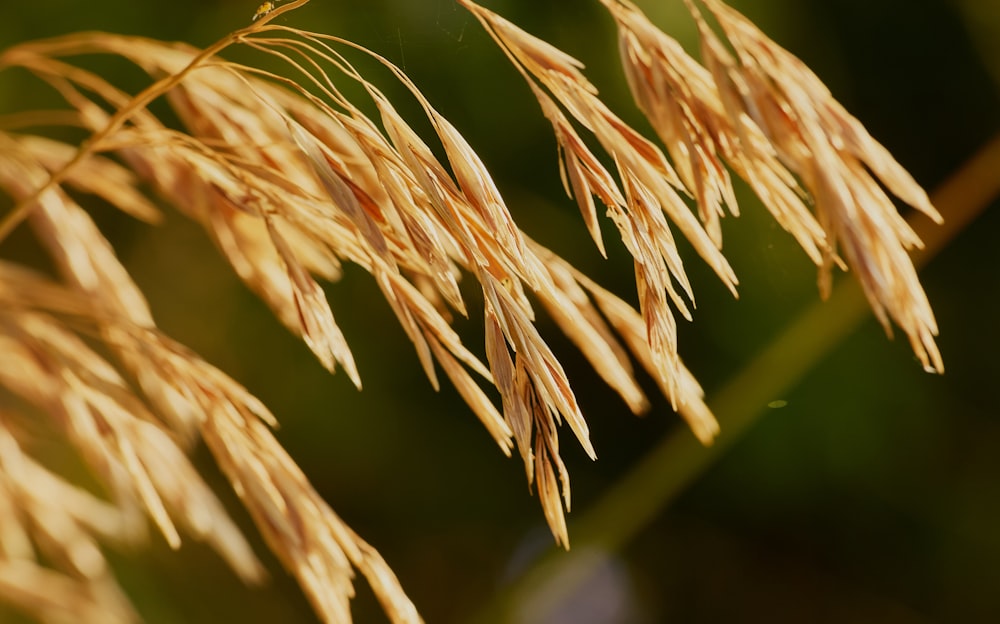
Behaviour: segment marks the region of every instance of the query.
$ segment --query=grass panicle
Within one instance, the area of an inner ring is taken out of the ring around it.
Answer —
[[[132,622],[138,618],[109,571],[100,543],[143,539],[146,515],[173,548],[186,535],[209,543],[246,582],[262,582],[265,572],[227,513],[186,457],[195,440],[203,440],[272,549],[325,622],[350,622],[355,573],[362,573],[393,623],[422,621],[387,563],[325,503],[273,434],[276,418],[248,390],[159,331],[147,301],[78,197],[96,196],[136,219],[155,225],[168,204],[199,224],[235,272],[331,373],[340,368],[360,390],[363,377],[320,283],[338,280],[346,263],[369,272],[406,333],[433,388],[443,371],[505,455],[519,454],[556,542],[569,547],[570,476],[560,455],[559,428],[565,423],[588,456],[597,458],[586,420],[561,362],[535,325],[539,304],[635,414],[651,405],[636,379],[636,364],[648,373],[702,443],[710,444],[720,430],[701,388],[678,354],[676,314],[691,320],[695,297],[674,238],[677,231],[735,295],[738,279],[723,253],[721,217],[739,214],[731,174],[742,177],[819,268],[821,289],[828,291],[833,266],[853,269],[884,327],[901,326],[927,370],[942,371],[934,318],[906,251],[921,242],[896,212],[888,193],[940,220],[925,193],[804,65],[719,0],[685,1],[701,33],[701,63],[625,0],[600,0],[618,27],[620,55],[632,94],[662,143],[662,148],[625,123],[600,97],[578,60],[470,0],[458,1],[475,16],[526,81],[555,133],[562,179],[599,251],[607,256],[597,205],[602,205],[634,263],[637,306],[611,293],[520,229],[481,157],[397,66],[349,40],[275,24],[274,18],[307,3],[263,4],[250,24],[204,49],[106,33],[83,33],[17,45],[0,52],[0,70],[19,66],[54,88],[69,109],[5,116],[0,131],[0,187],[17,205],[0,223],[0,241],[25,220],[53,262],[58,280],[0,261],[0,386],[20,401],[26,413],[3,412],[0,423],[0,597],[45,621]],[[105,499],[63,479],[31,456],[31,429],[17,425],[37,414],[79,454],[108,489]],[[413,95],[433,130],[436,150],[405,119],[382,91],[347,59],[360,53],[375,59]],[[93,53],[126,59],[150,76],[150,87],[130,94],[74,61]],[[242,45],[283,63],[281,73],[226,61],[218,54],[232,45]],[[478,351],[464,344],[451,321],[482,307],[485,344]],[[91,137],[78,146],[31,132],[46,123],[83,128]],[[162,96],[183,126],[171,128],[146,107]],[[366,101],[351,101],[338,85],[359,84]],[[464,300],[470,292],[482,294],[475,307]],[[461,279],[474,279],[476,288],[459,289]]]

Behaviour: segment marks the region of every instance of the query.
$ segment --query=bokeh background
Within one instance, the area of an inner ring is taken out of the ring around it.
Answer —
[[[580,547],[580,582],[555,591],[510,592],[535,559],[554,549],[536,499],[528,493],[520,461],[505,459],[451,388],[432,392],[402,331],[369,277],[355,268],[327,289],[335,315],[353,348],[366,388],[358,394],[343,375],[330,377],[242,286],[198,228],[172,212],[161,228],[138,224],[95,205],[95,214],[147,295],[162,328],[246,385],[270,406],[282,422],[279,438],[336,511],[386,558],[428,622],[853,622],[908,623],[1000,621],[1000,215],[995,202],[921,272],[939,320],[946,375],[926,375],[902,340],[890,341],[870,317],[823,358],[795,388],[753,409],[763,416],[723,452],[713,452],[707,469],[679,462],[667,478],[691,481],[614,553]],[[1000,3],[983,0],[732,0],[732,4],[811,66],[928,190],[942,184],[1000,129]],[[401,64],[436,107],[463,132],[489,166],[521,227],[612,289],[631,299],[632,267],[620,246],[603,261],[590,242],[574,205],[561,192],[551,131],[524,84],[474,20],[451,0],[316,0],[281,22],[350,38]],[[725,222],[726,251],[741,280],[741,298],[736,302],[694,257],[688,263],[698,302],[695,323],[680,326],[681,352],[711,397],[817,297],[814,269],[751,196],[743,194],[743,217]],[[213,554],[191,542],[175,553],[155,539],[146,550],[112,553],[124,585],[149,623],[312,622],[316,619],[295,585],[257,539],[258,551],[275,570],[269,586],[245,589]],[[1,0],[0,46],[80,30],[106,30],[204,45],[249,22],[257,0],[88,0]],[[564,452],[573,480],[573,519],[586,516],[642,459],[669,436],[690,436],[662,399],[646,417],[636,418],[598,380],[544,316],[540,322],[575,383],[600,460],[593,464],[565,437]],[[581,59],[612,109],[652,136],[630,99],[618,62],[613,24],[596,0],[493,0],[484,4]],[[0,114],[51,105],[53,96],[39,82],[0,72]],[[693,26],[678,0],[641,0],[636,2],[665,30],[693,49]],[[202,449],[197,458],[250,535],[254,529]],[[416,107],[384,72],[369,74],[422,127]],[[385,621],[363,583],[354,607],[358,623]],[[34,261],[31,242],[19,235],[0,246],[0,257]],[[478,348],[480,321],[458,323]],[[0,622],[17,617],[0,607]]]

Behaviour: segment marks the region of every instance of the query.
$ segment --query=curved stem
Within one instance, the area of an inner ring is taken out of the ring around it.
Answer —
[[[143,109],[154,100],[176,86],[188,75],[211,58],[229,46],[240,41],[246,36],[260,30],[270,21],[284,13],[302,6],[311,0],[295,0],[262,16],[249,26],[231,33],[206,48],[193,58],[189,64],[178,72],[157,81],[139,93],[127,104],[118,110],[103,128],[95,132],[80,145],[73,157],[60,168],[52,173],[48,181],[16,205],[0,222],[0,244],[4,241],[10,234],[30,213],[42,195],[64,181],[73,170],[88,157],[101,149],[103,141],[120,129],[131,117]],[[0,55],[0,68],[7,64]],[[13,53],[9,49],[3,56]]]

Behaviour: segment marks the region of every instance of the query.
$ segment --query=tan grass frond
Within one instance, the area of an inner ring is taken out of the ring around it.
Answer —
[[[264,146],[250,153],[220,153],[203,144],[192,144],[167,131],[150,114],[136,111],[134,118],[142,133],[126,130],[104,136],[107,145],[121,150],[132,167],[157,183],[162,191],[199,218],[215,226],[212,231],[248,283],[269,302],[286,325],[301,335],[329,368],[338,359],[357,385],[360,381],[353,360],[330,315],[317,306],[301,307],[298,302],[314,296],[318,286],[308,280],[302,282],[303,273],[281,259],[276,250],[259,254],[261,262],[246,262],[249,258],[232,239],[250,228],[245,219],[237,226],[229,220],[212,219],[219,214],[196,210],[208,203],[229,203],[237,210],[259,212],[263,201],[273,201],[278,192],[297,182],[290,174],[278,178],[289,181],[282,188],[273,176],[261,183],[266,188],[246,190],[247,182],[259,168],[244,173],[227,161],[239,158],[246,169],[256,161],[281,162],[290,158],[287,147],[270,154],[267,146],[287,145],[287,131],[280,117],[276,123],[251,125],[252,134],[228,116],[200,117],[202,130],[213,139],[227,139],[230,145]],[[200,51],[189,48],[164,45],[136,38],[90,34],[55,40],[46,45],[29,46],[11,59],[56,83],[71,105],[76,106],[95,132],[112,124],[114,118],[74,87],[73,83],[96,94],[116,107],[123,108],[130,98],[95,75],[43,56],[36,48],[60,55],[100,52],[122,54],[154,74],[179,72],[195,63]],[[326,276],[335,276],[338,263],[309,238],[291,234],[300,257],[310,263],[310,268]],[[183,107],[191,102],[177,96],[179,112],[201,112],[224,109],[216,94],[218,90],[199,84],[200,73],[194,72],[183,93],[206,96],[217,106]],[[201,68],[210,74],[205,80],[224,79],[221,85],[244,84],[221,69]],[[258,252],[263,252],[261,235],[252,233],[240,237],[253,236]],[[281,141],[262,133],[278,127]],[[255,97],[247,103],[265,109]],[[247,122],[253,110],[235,121]],[[256,223],[260,230],[268,231],[263,223]]]
[[[175,549],[183,532],[210,544],[245,581],[259,581],[265,574],[241,534],[184,453],[199,437],[204,440],[275,554],[298,581],[321,619],[349,623],[355,573],[364,575],[392,622],[422,621],[384,560],[332,511],[271,433],[277,419],[248,389],[159,332],[146,299],[76,195],[93,195],[151,224],[161,216],[142,183],[202,226],[240,277],[331,373],[340,367],[360,390],[362,377],[320,282],[338,280],[346,262],[369,272],[414,347],[418,361],[435,390],[443,371],[505,455],[517,450],[557,543],[569,547],[570,476],[559,451],[559,427],[565,422],[590,458],[597,455],[565,369],[537,327],[533,303],[540,303],[601,377],[636,414],[649,408],[630,358],[649,373],[701,442],[709,445],[719,430],[699,385],[678,354],[675,311],[690,320],[695,298],[673,235],[678,231],[735,295],[737,279],[721,250],[723,214],[738,212],[730,171],[745,179],[820,269],[820,288],[826,291],[840,253],[856,272],[881,323],[901,325],[926,368],[941,371],[934,318],[906,252],[922,243],[897,213],[886,190],[935,219],[940,219],[923,190],[831,95],[814,74],[720,0],[684,0],[701,31],[703,66],[626,0],[601,0],[618,25],[620,54],[632,93],[668,154],[612,113],[576,59],[470,0],[458,2],[472,12],[527,82],[556,134],[561,178],[599,252],[607,253],[595,202],[600,201],[634,262],[637,304],[627,303],[521,232],[482,158],[397,66],[350,40],[273,24],[272,19],[309,1],[262,4],[251,24],[204,49],[103,33],[82,33],[0,50],[0,68],[22,67],[55,88],[71,109],[0,118],[0,186],[17,204],[0,222],[0,241],[26,217],[65,285],[0,261],[0,387],[40,410],[106,485],[111,503],[73,486],[34,461],[0,414],[0,597],[46,621],[129,622],[136,618],[107,569],[100,542],[141,536],[147,515]],[[344,48],[372,57],[413,94],[445,155],[441,160],[384,93],[346,58]],[[453,313],[468,314],[459,280],[470,275],[483,295],[486,363],[466,346],[451,324]],[[154,83],[135,95],[74,64],[74,57],[108,54],[135,63]],[[292,77],[222,60],[217,53],[237,43],[282,62]],[[60,123],[94,133],[78,147],[8,129]],[[162,95],[184,127],[171,129],[146,107]],[[359,84],[367,101],[356,104],[338,86],[344,80]],[[578,128],[587,130],[604,154],[593,153]]]
[[[5,386],[61,416],[71,436],[101,475],[124,493],[120,498],[140,500],[173,546],[180,545],[173,519],[182,520],[189,532],[212,543],[246,580],[259,580],[263,573],[247,546],[173,440],[129,393],[118,373],[84,345],[50,323],[17,316],[17,337],[5,350],[12,356],[1,377]],[[217,431],[210,419],[216,414],[258,422],[258,417],[274,423],[266,408],[229,379],[152,331],[153,321],[143,298],[87,215],[59,189],[44,192],[30,217],[69,282],[90,297],[92,320],[108,343],[130,367],[143,388],[164,412],[180,414],[185,434],[194,426],[206,437]],[[371,548],[356,539],[340,541],[353,549],[350,560],[367,574],[397,621],[419,621],[385,564]],[[349,609],[331,609],[324,596],[350,588],[350,569],[316,575],[303,573],[296,556],[279,553],[299,576],[321,613],[336,621],[348,621]],[[0,164],[0,183],[15,196],[28,195],[34,185],[45,183],[42,168],[25,149],[8,151]],[[292,252],[267,213],[262,214],[270,242],[301,283],[312,283],[305,271],[294,266]],[[136,163],[143,143],[135,130],[125,130],[112,141]],[[297,542],[271,541],[273,548],[291,551],[304,539],[318,545],[328,541],[317,526],[305,527]],[[238,168],[206,157],[204,151],[195,149],[183,155],[202,155],[189,161],[214,163],[215,180],[229,181],[225,176]],[[44,369],[33,363],[39,354],[62,353]],[[151,151],[175,148],[177,141],[165,141],[169,134],[161,133],[163,145],[150,141]],[[85,371],[103,371],[98,386],[90,386]],[[318,307],[317,291],[311,291],[311,299],[303,298],[301,306]],[[240,450],[228,446],[219,463],[230,461]],[[31,339],[33,347],[21,357],[16,347]],[[107,393],[109,388],[125,399],[123,404]],[[336,531],[343,534],[349,530],[337,521]],[[295,467],[285,456],[285,473]],[[280,447],[270,438],[269,454]],[[299,488],[309,487],[299,472]],[[44,339],[36,335],[45,328]],[[238,490],[243,481],[233,481]],[[304,554],[315,559],[315,551]]]
[[[262,216],[269,238],[286,269],[303,339],[328,370],[333,371],[337,360],[345,367],[349,377],[357,388],[361,389],[361,380],[352,354],[342,333],[334,320],[332,312],[323,290],[299,262],[292,247],[279,230],[274,218],[265,212]]]
[[[100,198],[131,216],[151,224],[159,223],[162,218],[160,211],[137,187],[138,179],[130,170],[107,158],[96,156],[84,162],[67,177],[66,186]],[[20,147],[50,173],[61,168],[70,161],[75,151],[75,146],[34,135],[25,135],[16,137]]]
[[[400,71],[387,64],[422,104],[449,158],[450,174],[375,86],[363,78],[329,45],[340,40],[274,27],[283,37],[256,37],[246,42],[286,60],[327,96],[332,106],[289,81],[231,64],[206,65],[191,73],[166,95],[192,133],[186,136],[166,129],[154,118],[137,111],[134,123],[106,136],[104,144],[188,214],[206,226],[244,280],[266,299],[290,328],[297,329],[325,364],[332,365],[323,352],[332,353],[358,382],[351,358],[312,274],[334,277],[342,258],[371,272],[413,343],[426,373],[436,387],[435,361],[450,378],[505,453],[510,453],[515,426],[521,427],[520,449],[535,458],[528,478],[538,475],[542,506],[560,542],[567,543],[562,509],[569,501],[568,477],[558,454],[556,423],[564,418],[593,457],[585,421],[560,363],[538,333],[524,287],[538,289],[544,264],[526,251],[526,244],[485,167],[456,129],[439,115]],[[500,415],[469,372],[494,383],[492,372],[467,350],[436,306],[401,271],[435,286],[441,299],[463,314],[465,310],[457,285],[458,267],[464,267],[492,289],[507,332],[503,348],[518,354],[517,414]],[[132,367],[141,383],[148,369],[170,377],[174,391],[168,396],[167,384],[140,383],[161,410],[184,412],[203,433],[214,425],[203,415],[221,409],[253,421],[252,414],[221,390],[205,388],[213,378],[154,334],[144,335],[116,332],[110,341],[121,355],[146,365]],[[99,100],[121,108],[129,98],[95,76],[39,54],[24,64],[51,81],[95,131],[112,123]],[[124,55],[157,77],[190,66],[199,51],[131,38],[82,36],[55,48],[61,53],[102,52]],[[380,113],[386,134],[341,95],[320,65],[328,63],[364,85]],[[285,553],[282,558],[300,579],[322,613],[341,613],[342,601],[323,602],[318,583],[334,577],[303,567],[303,558]],[[113,295],[110,307],[139,326],[151,326],[151,320],[128,310]],[[44,211],[32,218],[68,238]],[[112,264],[108,254],[81,266]],[[630,386],[631,402],[638,409],[637,390]],[[271,546],[281,548],[283,537],[275,537]],[[78,269],[66,269],[79,282]],[[97,237],[89,225],[82,232]],[[100,276],[90,281],[105,287]]]
[[[52,190],[39,197],[40,207],[33,211],[30,218],[40,238],[47,247],[61,272],[79,291],[93,297],[94,309],[141,327],[153,327],[153,319],[145,299],[116,257],[113,250],[86,212],[60,190]],[[193,410],[175,400],[172,381],[163,377],[159,370],[145,368],[126,351],[123,355],[126,363],[150,398],[162,400],[159,406],[175,430],[190,437],[197,426],[191,417]],[[17,198],[27,196],[36,185],[43,184],[47,174],[30,151],[11,141],[5,158],[0,159],[0,185]],[[113,323],[107,330],[115,334],[119,330]]]
[[[736,280],[731,268],[681,198],[684,187],[676,172],[657,147],[643,137],[613,113],[597,96],[597,88],[582,75],[580,62],[545,42],[527,33],[500,16],[468,0],[459,1],[474,14],[530,83],[534,80],[543,85],[578,122],[593,133],[605,151],[613,157],[621,178],[631,176],[640,193],[649,197],[652,203],[645,206],[628,203],[629,217],[640,212],[649,221],[662,222],[661,228],[666,226],[661,214],[666,214],[729,288],[734,289]],[[667,237],[656,232],[656,236],[664,244],[663,255],[672,255],[673,251],[666,246]],[[673,277],[683,285],[687,280],[680,269]]]
[[[733,58],[700,16],[692,1],[688,3],[698,22],[703,41],[703,53],[719,84],[729,90],[726,100],[730,115],[753,118],[785,166],[803,181],[810,193],[827,240],[820,269],[820,288],[824,296],[830,289],[832,266],[838,263],[837,253],[842,253],[848,265],[855,271],[873,310],[887,332],[891,334],[890,318],[906,332],[914,351],[927,371],[943,372],[943,363],[933,338],[937,333],[936,321],[906,250],[922,245],[881,185],[937,222],[941,219],[925,192],[874,138],[836,101],[821,80],[798,59],[772,41],[743,16],[718,0],[702,2],[717,20],[736,54]]]
[[[488,275],[530,279],[524,261],[520,232],[513,224],[491,180],[479,160],[455,182],[375,86],[349,72],[366,87],[381,114],[389,138],[384,137],[351,106],[349,117],[325,108],[296,106],[288,126],[312,166],[328,178],[327,190],[338,206],[350,200],[337,200],[347,189],[345,173],[351,171],[349,192],[355,197],[364,197],[368,213],[381,217],[370,222],[391,245],[381,251],[368,234],[369,249],[355,252],[334,240],[330,247],[371,272],[416,348],[418,356],[432,383],[438,384],[432,358],[437,360],[505,453],[510,453],[511,429],[459,364],[463,363],[490,381],[490,374],[464,346],[437,310],[396,268],[398,264],[440,286],[445,301],[460,301],[451,263]],[[579,436],[588,444],[585,425],[573,398],[563,371],[530,323],[533,315],[522,292],[517,299],[525,332],[534,332],[537,353],[547,353],[530,370],[554,397],[556,387],[562,407]],[[454,157],[471,162],[471,149],[460,135],[424,101],[425,109]],[[347,64],[325,47],[321,51],[324,60]],[[320,141],[323,136],[337,139],[328,145]],[[291,220],[287,200],[282,215]],[[288,107],[287,96],[273,100]],[[349,169],[341,164],[348,159],[357,166]],[[509,231],[508,242],[497,233]],[[256,88],[266,93],[265,85]],[[338,102],[337,93],[329,93]]]
[[[0,560],[32,560],[36,558],[36,544],[49,561],[81,578],[97,578],[108,574],[107,565],[96,539],[124,541],[135,537],[135,527],[129,527],[128,519],[114,506],[102,501],[83,489],[71,484],[49,471],[26,454],[7,426],[5,418],[0,424],[0,514],[3,531],[0,540]]]
[[[392,146],[374,139],[370,131],[355,137],[370,155],[369,162],[394,162],[393,170],[375,166],[376,178],[393,173],[382,187],[396,190],[378,213],[384,215],[415,213],[440,232],[434,238],[410,236],[410,240],[449,243],[436,249],[434,255],[446,257],[473,273],[483,285],[490,317],[503,327],[500,334],[488,334],[487,354],[513,350],[520,382],[512,383],[510,375],[493,373],[492,379],[500,389],[504,407],[504,421],[497,420],[495,410],[487,407],[479,392],[461,372],[439,346],[452,344],[448,351],[475,370],[479,363],[456,341],[441,342],[441,335],[447,335],[432,307],[408,281],[402,280],[392,267],[381,267],[374,257],[369,268],[417,349],[421,361],[432,383],[437,383],[430,356],[434,354],[506,453],[512,433],[527,464],[529,481],[537,474],[560,474],[559,480],[549,478],[539,490],[543,508],[558,541],[566,543],[563,501],[569,502],[568,478],[560,460],[555,432],[557,421],[565,419],[587,452],[593,456],[587,427],[563,369],[533,325],[534,313],[525,296],[525,288],[541,293],[545,278],[543,264],[527,251],[522,233],[513,223],[499,193],[480,160],[452,125],[440,116],[399,69],[379,58],[415,95],[438,133],[454,175],[454,179],[376,87],[360,76],[326,42],[346,43],[331,37],[296,32],[320,47],[320,56],[363,84],[379,111]],[[357,110],[340,103],[351,111],[353,124],[344,124],[347,129],[359,123]],[[548,486],[558,481],[567,486],[561,492]],[[407,183],[405,194],[398,191],[400,180]],[[398,234],[392,238],[402,244],[408,240]],[[532,452],[541,443],[546,452]],[[337,102],[337,92],[328,93]],[[367,197],[378,197],[375,189]],[[413,251],[404,246],[400,253]],[[321,77],[315,84],[328,82]],[[379,224],[394,222],[388,218]]]
[[[419,617],[382,559],[353,533],[326,507],[256,414],[265,409],[222,374],[145,329],[134,328],[146,338],[129,344],[143,346],[143,355],[153,358],[150,364],[174,379],[176,387],[199,408],[202,435],[280,558],[296,574],[319,613],[331,622],[349,622],[348,598],[353,595],[351,565],[364,573],[395,622],[419,622]],[[259,579],[261,572],[244,542],[178,448],[148,414],[139,419],[126,412],[107,393],[123,384],[120,378],[89,380],[83,373],[113,375],[113,369],[84,346],[35,313],[8,313],[1,318],[19,322],[16,342],[0,336],[4,352],[9,355],[0,366],[0,384],[64,418],[78,447],[109,483],[118,483],[124,491],[123,497],[142,499],[172,542],[178,538],[170,518],[176,516],[184,520],[189,532],[212,543],[247,580]],[[18,348],[34,335],[47,340],[22,356]],[[0,287],[0,299],[5,306],[16,300],[16,295]],[[59,405],[45,405],[45,397],[61,397]],[[100,428],[109,431],[102,436],[92,421],[100,417]],[[51,386],[64,380],[71,386],[61,390]],[[21,286],[28,276],[14,270]],[[325,563],[316,562],[323,557],[333,557]],[[53,300],[51,294],[37,299]],[[333,564],[342,557],[345,565]],[[63,352],[54,350],[64,342]]]
[[[720,134],[718,126],[725,124],[711,80],[704,68],[688,56],[677,42],[655,28],[632,5],[614,0],[601,0],[615,19],[619,29],[619,48],[630,89],[668,151],[681,179],[697,200],[700,217],[715,244],[722,247],[722,236],[719,218],[724,214],[723,206],[727,205],[735,215],[739,212],[728,171],[721,161],[719,141],[726,140]]]
[[[135,118],[142,117],[148,104],[178,84],[188,75],[214,56],[246,35],[255,31],[277,16],[305,5],[310,0],[292,0],[260,18],[259,22],[229,34],[199,52],[186,66],[154,83],[119,107],[107,123],[97,130],[83,143],[69,162],[53,173],[45,184],[39,187],[29,196],[22,199],[0,223],[0,241],[4,240],[31,212],[40,196],[63,182],[72,171],[88,158],[102,149],[105,140]],[[80,36],[69,35],[48,40],[17,45],[0,52],[0,70],[10,67],[23,66],[33,58],[66,54],[79,54],[78,39],[93,41],[93,33],[85,33]]]
[[[648,279],[666,268],[691,297],[682,269],[671,258],[672,243],[659,215],[663,209],[731,288],[735,283],[693,224],[675,190],[691,189],[710,239],[721,246],[720,218],[723,204],[737,211],[726,163],[751,185],[778,221],[820,267],[820,288],[827,293],[833,264],[840,264],[838,248],[857,273],[877,317],[891,334],[890,318],[903,328],[924,368],[941,371],[943,365],[933,340],[938,329],[905,250],[921,245],[878,183],[932,218],[939,219],[925,192],[834,98],[810,70],[719,0],[705,1],[737,53],[734,59],[702,17],[692,0],[685,0],[699,26],[707,69],[689,56],[677,42],[652,25],[631,1],[601,0],[618,24],[621,56],[632,92],[667,148],[676,170],[649,144],[621,122],[596,98],[597,89],[583,77],[581,63],[469,0],[462,0],[528,81],[554,127],[563,155],[563,175],[599,248],[604,247],[594,228],[592,193],[601,196],[637,263],[637,280],[648,327],[660,329],[661,337],[647,337],[662,367],[669,365],[662,355],[677,352],[661,338],[671,334],[659,293],[666,286],[679,310],[685,311],[683,301],[663,283]],[[592,131],[618,167],[628,211],[622,210],[593,184],[605,177],[562,113],[539,85],[543,85],[580,124]],[[655,251],[660,251],[667,264],[656,261]],[[807,207],[815,202],[816,216]]]
[[[593,454],[586,424],[561,366],[533,325],[534,314],[524,294],[533,291],[602,375],[638,413],[647,405],[635,381],[625,355],[579,288],[547,267],[549,252],[518,243],[525,238],[511,223],[499,195],[477,157],[399,69],[379,58],[416,96],[443,141],[456,181],[376,87],[356,73],[349,63],[323,42],[351,44],[332,37],[295,32],[323,48],[319,55],[364,86],[378,109],[391,146],[381,144],[353,106],[342,101],[324,73],[311,80],[352,115],[345,128],[361,125],[366,131],[354,137],[369,155],[382,188],[393,189],[381,215],[418,213],[429,224],[443,229],[442,238],[451,244],[437,250],[471,272],[483,286],[487,309],[487,359],[503,404],[504,422],[496,423],[492,408],[484,415],[477,400],[469,400],[503,449],[512,433],[532,482],[537,482],[544,511],[558,542],[567,543],[563,513],[569,502],[568,476],[558,454],[557,423],[565,419],[587,452]],[[573,185],[589,198],[591,189],[607,203],[630,248],[638,258],[641,299],[650,341],[657,347],[648,350],[658,365],[655,373],[675,404],[678,384],[691,394],[701,391],[676,357],[675,328],[667,298],[689,317],[684,298],[668,275],[673,274],[687,298],[691,293],[667,223],[642,174],[619,168],[627,188],[624,194],[579,139],[556,105],[550,104],[550,117],[561,131],[568,164]],[[380,268],[373,258],[371,270],[415,346],[428,377],[436,384],[431,355],[438,352],[436,335],[423,330],[424,323],[387,283],[413,288],[393,271]],[[638,155],[654,154],[663,167],[670,167],[654,148],[608,113],[605,124],[639,145]],[[715,425],[699,397],[700,416],[712,424],[698,423],[700,438]],[[320,167],[340,162],[333,151],[309,158]],[[436,357],[446,371],[457,370],[441,354]],[[594,110],[606,111],[600,103],[587,101]],[[384,163],[395,162],[387,180]],[[366,190],[366,197],[378,197],[378,189]],[[359,175],[359,185],[373,178]],[[548,97],[539,91],[544,107]],[[585,219],[591,211],[582,207]]]
[[[694,178],[695,171],[678,174],[657,147],[622,121],[597,96],[597,89],[583,76],[581,62],[528,33],[503,18],[468,0],[462,0],[525,78],[553,127],[562,157],[561,168],[568,192],[576,198],[588,230],[603,254],[604,246],[596,219],[593,195],[601,200],[635,262],[636,284],[646,328],[646,340],[656,364],[654,375],[665,387],[673,387],[681,377],[676,342],[676,324],[671,306],[690,319],[689,303],[695,299],[674,240],[671,227],[677,227],[735,295],[736,277],[711,236],[691,212],[680,195],[687,192],[681,176]],[[591,133],[616,165],[618,182],[610,174],[577,133],[567,114]],[[721,197],[732,193],[712,191]]]
[[[570,512],[571,504],[569,474],[559,454],[557,433],[552,429],[552,420],[536,417],[535,422],[537,429],[535,436],[535,477],[537,490],[547,522],[558,543],[569,549],[569,536],[563,509]],[[526,401],[530,401],[531,391],[526,386],[523,390]],[[540,408],[536,405],[532,407],[536,411]]]
[[[751,117],[731,106],[732,86],[689,56],[678,42],[655,27],[632,3],[619,0],[601,0],[615,19],[619,32],[620,54],[632,94],[665,145],[687,188],[691,189],[698,203],[700,216],[718,246],[722,244],[719,219],[723,214],[722,204],[727,204],[735,216],[738,212],[730,178],[724,162],[749,183],[782,227],[792,234],[811,258],[819,264],[822,250],[827,248],[825,233],[809,210],[797,181],[779,160],[773,148]],[[703,45],[711,45],[711,41],[703,39]]]
[[[180,547],[180,535],[174,523],[181,523],[188,534],[213,546],[246,581],[260,581],[263,570],[217,499],[192,466],[174,438],[159,425],[155,417],[144,408],[112,366],[51,318],[38,312],[4,312],[1,339],[6,356],[0,369],[0,385],[52,415],[53,425],[67,438],[114,495],[114,501],[134,526],[139,505],[152,518],[172,548]]]
[[[518,303],[511,280],[498,281],[485,274],[480,280],[483,286],[486,305],[486,352],[495,383],[500,392],[504,415],[524,462],[529,484],[536,483],[540,501],[550,528],[558,543],[568,547],[569,541],[563,509],[570,510],[569,476],[559,455],[557,423],[565,420],[589,456],[595,460],[596,453],[589,439],[589,430],[562,367]]]
[[[352,566],[364,573],[392,622],[411,624],[422,621],[389,569],[375,551],[352,532],[317,494],[295,463],[287,454],[263,423],[225,405],[220,405],[207,417],[203,433],[204,439],[254,519],[261,533],[289,571],[295,575],[317,613],[327,622],[351,622],[349,602],[354,595]]]
[[[135,622],[138,618],[116,583],[97,541],[121,542],[136,538],[136,525],[117,507],[107,503],[51,472],[28,455],[7,426],[9,414],[0,415],[0,599],[45,622],[81,622],[96,624],[100,622]]]
[[[606,207],[616,224],[625,223],[621,208],[625,204],[625,200],[612,176],[596,157],[592,154],[562,111],[544,91],[533,82],[528,82],[541,107],[544,115],[552,124],[560,151],[560,169],[565,189],[570,196],[575,198],[589,233],[603,256],[607,256],[600,227],[597,218],[594,197],[598,197]]]
[[[678,358],[677,364],[678,374],[671,384],[666,383],[659,374],[659,364],[646,338],[647,332],[643,316],[630,305],[572,268],[573,276],[581,286],[587,290],[608,322],[622,338],[643,367],[657,382],[662,393],[670,399],[674,407],[687,423],[697,438],[704,444],[710,445],[720,430],[718,422],[704,400],[704,392],[694,376]]]
[[[620,344],[575,277],[575,273],[571,265],[563,259],[534,241],[530,241],[533,254],[540,262],[539,273],[544,273],[547,278],[536,293],[549,314],[607,384],[618,393],[635,414],[644,413],[649,407],[649,403],[636,380],[627,352]]]
[[[654,206],[658,214],[666,213],[727,286],[734,289],[737,280],[724,256],[715,248],[705,231],[691,213],[679,195],[684,188],[677,174],[658,148],[630,127],[610,110],[597,96],[597,89],[580,73],[581,63],[545,42],[527,33],[498,15],[468,0],[461,0],[462,4],[474,14],[529,81],[538,80],[580,124],[592,132],[605,151],[612,156],[622,178],[629,176],[653,202],[649,206],[628,205],[629,210],[643,214],[647,220],[663,221],[661,216],[650,214]],[[681,283],[687,282],[681,270],[673,276]],[[665,247],[662,251],[664,255],[671,255],[673,251]]]
[[[135,624],[141,620],[114,581],[106,577],[94,579],[81,579],[46,568],[30,560],[0,560],[0,597],[7,603],[46,624]]]

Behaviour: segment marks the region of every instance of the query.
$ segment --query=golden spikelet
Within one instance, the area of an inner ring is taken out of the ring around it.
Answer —
[[[623,122],[597,96],[597,89],[581,74],[582,63],[471,1],[463,0],[462,4],[472,11],[524,76],[553,126],[563,157],[562,167],[568,190],[576,197],[589,231],[602,252],[604,248],[596,221],[592,195],[596,195],[604,204],[625,245],[634,258],[640,309],[646,325],[646,340],[656,364],[654,375],[674,400],[680,367],[676,343],[676,324],[671,306],[690,319],[689,302],[693,302],[693,293],[674,242],[671,225],[679,229],[734,293],[737,278],[724,257],[680,197],[684,184],[659,149]],[[593,134],[615,163],[619,179],[616,183],[575,131],[563,110]]]
[[[703,20],[699,20],[702,37],[706,43],[706,54],[720,79],[724,72],[740,91],[733,94],[730,115],[743,115],[754,119],[784,164],[802,180],[815,202],[818,220],[822,224],[828,241],[821,266],[820,285],[822,293],[829,292],[832,266],[839,262],[836,253],[842,253],[848,265],[853,268],[876,315],[887,331],[891,334],[890,318],[905,331],[917,356],[928,371],[943,372],[943,362],[934,341],[938,326],[906,250],[923,245],[896,209],[879,182],[904,201],[939,223],[941,218],[923,190],[877,141],[835,100],[822,82],[799,60],[770,40],[743,16],[717,0],[705,0],[705,6],[718,21],[737,57],[727,55]]]

